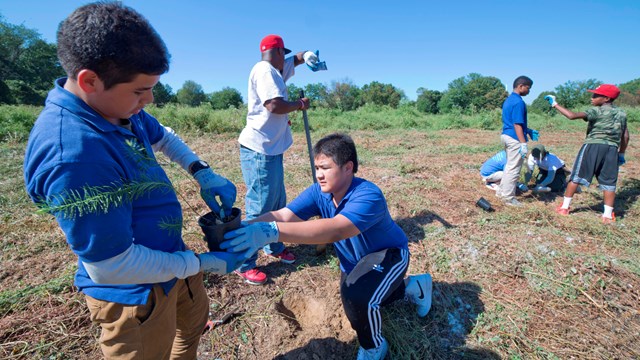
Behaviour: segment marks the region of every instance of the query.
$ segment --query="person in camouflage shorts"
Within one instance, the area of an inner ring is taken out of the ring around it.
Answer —
[[[621,92],[615,85],[603,84],[592,90],[586,90],[593,93],[591,102],[594,107],[582,112],[575,113],[559,105],[553,95],[548,95],[544,98],[564,116],[571,120],[576,119],[583,119],[588,122],[586,138],[576,158],[570,178],[570,181],[565,191],[563,203],[557,207],[556,212],[562,215],[568,215],[570,203],[575,192],[579,185],[588,186],[595,175],[604,195],[604,211],[602,217],[603,223],[607,224],[615,221],[615,216],[613,211],[619,166],[625,163],[624,154],[629,141],[629,133],[627,127],[626,113],[612,104]]]

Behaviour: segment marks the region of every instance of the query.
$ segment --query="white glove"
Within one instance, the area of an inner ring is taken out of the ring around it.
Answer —
[[[315,52],[307,51],[303,54],[303,58],[308,67],[313,70],[317,68],[317,64],[319,60],[318,56]]]
[[[559,104],[557,103],[556,98],[554,95],[547,95],[543,98],[546,100],[550,103],[551,107],[554,107]]]
[[[528,148],[527,143],[520,143],[520,147],[519,152],[520,155],[523,159],[526,158],[526,157],[528,153]]]
[[[551,190],[551,188],[546,186],[538,185],[534,187],[533,191],[536,192],[550,192]]]
[[[213,273],[221,275],[227,274],[239,268],[252,254],[239,253],[217,252],[208,252],[197,255],[200,261],[200,271]]]

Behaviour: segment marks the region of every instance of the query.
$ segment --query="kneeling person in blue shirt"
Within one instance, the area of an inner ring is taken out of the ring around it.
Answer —
[[[267,244],[277,242],[305,244],[319,244],[334,243],[342,272],[341,283],[341,296],[345,312],[358,337],[360,345],[357,359],[383,359],[388,349],[388,343],[382,335],[380,306],[404,298],[416,303],[419,317],[426,316],[431,306],[432,279],[429,274],[414,275],[404,279],[409,263],[408,239],[402,230],[391,218],[384,195],[375,184],[354,176],[358,169],[358,162],[355,144],[349,136],[344,134],[332,134],[318,141],[314,148],[315,163],[317,182],[304,191],[285,208],[267,213],[251,221],[250,225],[226,234],[224,238],[231,239],[220,246],[234,252],[246,251],[249,255]],[[315,216],[322,217],[315,220],[305,221]]]
[[[24,161],[24,175],[27,190],[31,198],[55,215],[70,247],[79,259],[74,284],[85,295],[91,319],[102,327],[100,343],[104,358],[168,359],[175,358],[196,359],[199,340],[208,317],[209,301],[203,282],[203,271],[224,274],[232,271],[249,257],[223,252],[210,252],[197,255],[188,249],[181,236],[182,209],[169,179],[155,157],[154,151],[160,151],[192,174],[201,187],[201,194],[207,205],[217,213],[221,209],[215,197],[220,197],[223,211],[230,212],[236,197],[236,187],[225,178],[216,174],[169,128],[163,126],[142,108],[153,101],[152,89],[162,74],[168,71],[169,55],[163,41],[143,16],[118,2],[90,4],[80,7],[61,23],[57,35],[59,60],[69,77],[56,80],[54,89],[49,92],[44,108],[31,131]]]

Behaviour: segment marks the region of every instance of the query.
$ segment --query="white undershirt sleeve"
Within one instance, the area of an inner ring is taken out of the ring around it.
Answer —
[[[164,126],[164,135],[162,139],[156,143],[152,144],[152,148],[155,152],[160,151],[172,161],[178,163],[185,171],[189,172],[189,165],[195,161],[199,161],[199,158],[177,134],[171,128]]]
[[[182,279],[197,274],[200,268],[200,261],[192,251],[182,251],[170,253],[150,249],[141,245],[133,244],[122,253],[108,259],[96,262],[82,262],[90,278],[97,284],[115,284],[119,285],[157,283],[164,282],[176,278]]]

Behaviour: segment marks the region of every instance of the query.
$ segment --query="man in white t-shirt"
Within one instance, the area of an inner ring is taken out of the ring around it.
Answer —
[[[289,101],[286,81],[295,74],[295,66],[305,63],[313,70],[317,68],[318,60],[316,53],[309,51],[298,52],[295,56],[284,58],[291,51],[285,48],[283,40],[279,35],[268,35],[261,40],[260,47],[263,59],[255,65],[251,71],[248,83],[248,107],[247,122],[239,137],[241,167],[247,190],[245,201],[246,220],[250,220],[268,212],[283,208],[286,204],[286,195],[284,183],[283,154],[293,143],[288,116],[288,112],[309,109],[309,98]],[[267,278],[266,274],[256,268],[257,252],[237,272],[248,284],[260,285],[266,282]],[[281,243],[273,243],[263,248],[266,254],[276,257],[281,261],[287,263],[295,263],[295,256]]]
[[[547,151],[543,145],[539,144],[533,148],[528,158],[527,163],[528,168],[525,177],[525,184],[527,184],[531,178],[534,170],[537,165],[539,172],[535,180],[536,185],[533,190],[535,192],[563,192],[566,186],[566,178],[567,174],[565,170],[565,162],[555,155]]]

